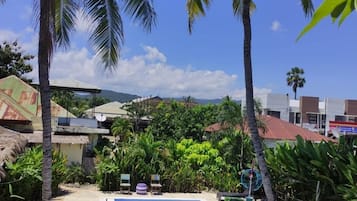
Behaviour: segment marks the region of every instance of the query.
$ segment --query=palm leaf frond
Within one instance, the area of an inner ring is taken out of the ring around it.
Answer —
[[[69,35],[71,31],[73,31],[75,23],[76,15],[76,11],[80,8],[75,0],[56,0],[55,21],[56,36],[56,40],[57,46],[68,47],[70,42]]]
[[[312,15],[314,11],[314,7],[312,1],[313,0],[301,0],[301,2],[304,12],[306,16],[312,16]]]
[[[187,0],[186,7],[186,9],[188,13],[188,24],[189,32],[192,33],[193,25],[195,18],[199,16],[205,16],[205,8],[208,8],[210,4],[210,0]]]
[[[233,12],[235,16],[237,16],[241,17],[243,13],[243,2],[240,0],[233,0]],[[250,12],[252,13],[256,8],[256,4],[252,1],[250,3]]]
[[[124,11],[129,15],[135,19],[133,20],[139,21],[143,26],[145,30],[150,31],[151,31],[152,27],[152,26],[156,24],[156,13],[154,9],[152,0],[125,0]]]
[[[118,3],[114,0],[87,0],[85,4],[85,10],[93,21],[93,24],[97,25],[91,34],[90,40],[96,50],[101,57],[106,69],[113,69],[118,61],[120,52],[120,48],[123,43],[124,39],[123,28],[123,23],[119,11]]]

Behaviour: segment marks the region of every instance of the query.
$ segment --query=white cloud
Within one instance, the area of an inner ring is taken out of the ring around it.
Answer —
[[[11,41],[9,42],[16,40],[20,37],[20,34],[14,32],[10,30],[0,30],[0,41]]]
[[[116,91],[132,93],[144,96],[147,95],[158,95],[164,97],[178,97],[191,95],[198,98],[219,98],[228,95],[233,95],[235,88],[237,77],[236,75],[230,75],[222,71],[198,70],[184,69],[178,68],[167,63],[165,55],[154,47],[144,46],[145,54],[139,55],[129,58],[123,59],[119,62],[115,71],[105,73],[98,59],[90,55],[88,51],[84,48],[77,50],[72,50],[65,52],[59,52],[55,54],[52,67],[50,71],[50,79],[74,79],[96,85],[104,89],[108,89]]]
[[[271,25],[270,29],[275,32],[278,31],[280,31],[282,27],[281,28],[281,23],[279,21],[275,20],[274,20]]]
[[[118,64],[115,71],[105,71],[98,57],[93,56],[86,48],[75,48],[65,51],[57,51],[54,55],[50,72],[50,79],[74,79],[92,84],[102,88],[122,92],[132,93],[143,96],[152,95],[158,95],[162,97],[173,97],[192,96],[198,98],[220,98],[228,95],[236,99],[240,99],[245,96],[244,90],[237,88],[237,75],[232,74],[228,74],[220,70],[197,70],[189,64],[183,68],[172,65],[168,63],[165,54],[155,47],[149,46],[143,46],[144,53],[139,55],[121,59]],[[18,40],[23,50],[27,53],[37,55],[38,38],[37,33],[28,27],[20,32],[15,32],[11,30],[0,30],[0,41],[7,40],[9,41]],[[34,70],[27,76],[38,82],[38,76],[37,57],[32,62]],[[271,91],[268,89],[254,89],[256,93]],[[24,38],[27,41],[23,42]]]
[[[166,62],[166,58],[164,54],[160,52],[157,48],[148,46],[145,46],[143,47],[144,49],[147,53],[145,56],[145,58],[149,60],[154,62],[155,61]]]

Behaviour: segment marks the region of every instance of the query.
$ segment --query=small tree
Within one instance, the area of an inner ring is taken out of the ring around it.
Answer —
[[[111,131],[112,133],[115,137],[116,141],[120,140],[121,141],[126,141],[132,133],[133,129],[133,127],[131,123],[128,119],[118,118],[117,117],[111,127]]]
[[[288,72],[287,73],[287,82],[288,86],[292,86],[292,87],[294,94],[294,98],[296,99],[297,88],[302,88],[304,85],[306,81],[304,77],[301,77],[304,75],[304,71],[303,69],[298,67],[294,67]]]
[[[32,82],[32,80],[30,79],[25,78],[23,75],[32,71],[33,70],[32,66],[28,62],[35,57],[32,55],[26,54],[26,55],[21,51],[21,47],[18,45],[17,41],[10,43],[6,41],[1,44],[0,45],[0,78],[3,78],[12,75],[14,75],[20,78],[26,82]]]

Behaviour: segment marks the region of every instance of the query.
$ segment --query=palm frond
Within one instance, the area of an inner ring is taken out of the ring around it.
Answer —
[[[192,33],[193,25],[195,18],[199,16],[205,16],[205,9],[209,7],[210,3],[210,0],[187,0],[186,7],[186,9],[188,13],[188,23],[189,33]]]
[[[35,31],[38,27],[39,23],[38,23],[40,20],[40,9],[39,0],[33,0],[33,13],[32,20],[34,27]]]
[[[241,17],[243,13],[243,2],[240,0],[233,0],[232,6],[233,8],[233,12],[235,16]],[[256,8],[256,4],[252,1],[250,3],[250,13],[252,13]]]
[[[0,4],[4,4],[6,1],[7,0],[0,0]]]
[[[123,43],[124,39],[123,28],[123,23],[119,11],[118,3],[114,0],[87,0],[85,3],[85,10],[93,21],[96,26],[92,34],[91,32],[90,40],[96,50],[101,57],[106,69],[112,70],[115,66],[117,64],[120,52],[120,48]]]
[[[55,20],[56,40],[57,46],[65,47],[66,48],[69,46],[70,42],[69,35],[71,31],[73,31],[75,23],[76,15],[76,11],[80,8],[75,0],[56,0]]]
[[[153,1],[151,0],[125,0],[124,3],[124,11],[129,15],[134,18],[135,21],[139,21],[144,28],[146,30],[150,32],[152,28],[152,26],[156,24],[156,13],[153,6]]]
[[[305,15],[309,17],[312,16],[313,12],[314,12],[314,8],[312,0],[301,0],[301,2]]]

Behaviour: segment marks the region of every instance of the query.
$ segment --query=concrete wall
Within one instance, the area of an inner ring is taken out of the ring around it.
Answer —
[[[266,115],[273,111],[281,113],[280,114],[280,119],[287,121],[289,121],[289,96],[286,94],[275,94],[269,93],[271,94],[267,94],[256,96],[255,98],[261,102],[263,111],[263,114]]]
[[[357,115],[357,100],[345,100],[345,111],[346,115]]]
[[[326,101],[326,128],[325,135],[327,136],[329,128],[329,121],[335,121],[335,116],[338,115],[344,115],[345,109],[345,101],[341,99],[336,99],[328,98],[324,101]]]
[[[289,96],[286,94],[268,94],[267,99],[267,108],[272,111],[279,111],[280,113],[280,119],[287,121],[289,121]]]
[[[67,158],[67,164],[69,165],[72,163],[77,163],[82,164],[83,156],[83,151],[84,145],[80,144],[55,144],[54,149],[64,154]]]
[[[308,113],[319,113],[319,99],[318,97],[314,97],[302,96],[300,98],[300,110],[302,119],[302,123],[309,123],[308,118]]]

